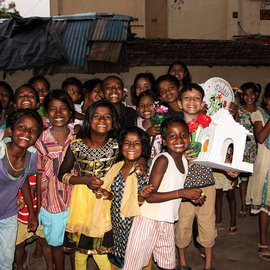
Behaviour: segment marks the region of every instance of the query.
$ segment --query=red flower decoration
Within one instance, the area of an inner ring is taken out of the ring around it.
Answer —
[[[197,129],[199,125],[198,121],[197,121],[194,119],[193,119],[186,124],[188,124],[188,128],[190,133],[196,130],[197,130]]]
[[[227,101],[225,100],[224,99],[223,108],[226,108],[227,104]]]
[[[198,125],[202,125],[202,127],[207,127],[211,122],[211,117],[205,114],[198,114]]]
[[[218,100],[221,100],[223,96],[219,91],[216,97]]]

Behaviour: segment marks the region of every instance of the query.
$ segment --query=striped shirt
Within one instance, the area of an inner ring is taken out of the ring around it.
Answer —
[[[48,128],[41,134],[37,141],[35,145],[38,151],[38,173],[42,174],[41,181],[41,191],[42,195],[41,202],[41,206],[47,211],[51,213],[58,213],[66,210],[69,206],[72,187],[63,183],[59,181],[57,177],[60,166],[64,158],[67,149],[70,143],[75,137],[71,131],[68,135],[65,142],[64,147],[60,146],[54,138],[51,133],[51,128]]]

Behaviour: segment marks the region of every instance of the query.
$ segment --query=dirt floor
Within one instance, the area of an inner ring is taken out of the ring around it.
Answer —
[[[249,215],[242,219],[238,214],[237,218],[238,232],[235,236],[228,233],[229,229],[229,212],[225,195],[224,194],[223,203],[223,220],[224,230],[219,230],[214,249],[214,256],[213,265],[216,270],[258,270],[270,270],[270,262],[265,262],[259,259],[257,246],[258,240],[258,217]],[[199,270],[203,269],[203,261],[198,250],[194,247],[192,242],[187,250],[188,259],[188,263],[192,268],[194,270]],[[32,254],[33,254],[35,243],[33,243],[27,248],[30,253],[30,263],[29,270],[46,270],[45,263],[42,258],[33,258]],[[94,270],[98,269],[91,258],[88,259],[88,269]],[[69,270],[71,269],[68,256],[66,256],[66,265],[65,269]],[[240,205],[238,190],[236,192],[238,205],[237,214],[239,211],[239,203]],[[152,269],[159,269],[155,264]]]

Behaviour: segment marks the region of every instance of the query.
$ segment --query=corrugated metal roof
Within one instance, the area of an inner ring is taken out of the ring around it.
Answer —
[[[66,30],[64,34],[63,43],[64,49],[65,47],[65,52],[67,56],[67,60],[68,64],[72,65],[83,66],[85,63],[86,57],[89,53],[89,44],[87,39],[90,27],[91,28],[95,24],[93,20],[77,20],[68,23]]]

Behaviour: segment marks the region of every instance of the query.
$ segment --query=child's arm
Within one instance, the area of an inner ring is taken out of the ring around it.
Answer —
[[[202,190],[198,188],[182,189],[180,189],[168,192],[157,192],[158,189],[165,173],[168,165],[168,161],[166,157],[162,156],[160,156],[155,162],[152,169],[150,176],[149,184],[152,184],[154,188],[153,189],[152,193],[146,200],[147,202],[152,203],[164,202],[167,201],[180,198],[194,199],[196,200],[200,198],[201,196]]]
[[[41,205],[42,196],[41,191],[41,181],[42,175],[43,174],[39,173],[37,175],[36,181],[37,197],[37,206],[36,217],[38,217],[40,211]]]
[[[98,189],[98,190],[94,192],[96,194],[96,198],[99,199],[108,200],[112,200],[114,195],[113,193],[105,189],[101,188]]]
[[[148,185],[143,186],[138,196],[138,199],[139,205],[143,205],[141,204],[151,195],[154,188],[152,184],[148,184]]]
[[[37,222],[34,211],[32,203],[31,192],[29,183],[27,179],[26,179],[21,189],[25,203],[26,203],[29,212],[28,227],[28,231],[35,231],[37,227]]]
[[[264,127],[261,121],[255,121],[254,124],[255,135],[257,140],[260,144],[264,143],[264,142],[269,135],[270,133],[270,118],[265,125]]]

